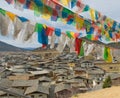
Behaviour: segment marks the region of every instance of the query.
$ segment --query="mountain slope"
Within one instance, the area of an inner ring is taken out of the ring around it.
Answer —
[[[0,42],[0,51],[23,51],[23,49],[10,45],[1,41]]]

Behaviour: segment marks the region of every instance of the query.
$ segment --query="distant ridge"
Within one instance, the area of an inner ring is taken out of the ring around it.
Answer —
[[[13,46],[1,41],[0,42],[0,51],[24,51],[24,49]]]
[[[51,50],[55,51],[56,49],[54,48],[56,48],[58,44],[55,44],[55,47],[52,49],[50,49],[50,45],[47,45],[45,48],[39,47],[33,50],[36,51],[43,51],[47,50],[47,51]]]
[[[50,45],[48,45],[44,48],[40,47],[33,50],[34,51],[58,51],[56,49],[58,45],[57,42],[54,47],[55,48],[52,48],[51,50]],[[69,51],[69,47],[66,45],[64,49],[64,51]]]

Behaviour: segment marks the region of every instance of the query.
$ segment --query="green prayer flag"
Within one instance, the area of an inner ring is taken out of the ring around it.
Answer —
[[[83,12],[91,10],[90,9],[90,8],[87,4],[83,10]]]
[[[91,34],[87,34],[86,38],[90,40],[92,40],[93,35]]]
[[[72,38],[72,34],[71,36],[70,31],[66,31],[67,36],[70,38]]]
[[[104,59],[107,60],[108,58],[108,54],[107,47],[105,47],[104,50]]]
[[[109,47],[105,47],[104,50],[104,59],[106,62],[110,62],[111,63],[112,62],[112,58],[111,51]]]
[[[39,17],[40,15],[40,8],[38,6],[34,5],[34,15]]]
[[[41,32],[43,28],[43,25],[41,24],[36,23],[35,28],[35,32]]]
[[[84,41],[83,40],[81,45],[79,57],[84,56],[84,49],[83,45]]]
[[[5,16],[6,15],[6,11],[0,8],[0,13]]]

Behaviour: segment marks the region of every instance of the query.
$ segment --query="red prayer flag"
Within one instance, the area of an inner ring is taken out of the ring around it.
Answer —
[[[17,0],[22,4],[26,3],[25,2],[25,0]]]
[[[50,27],[47,27],[46,32],[47,37],[48,36],[52,36],[53,32],[54,32],[54,28]]]
[[[76,38],[75,41],[75,51],[78,53],[76,54],[80,54],[80,51],[82,43],[82,39]]]

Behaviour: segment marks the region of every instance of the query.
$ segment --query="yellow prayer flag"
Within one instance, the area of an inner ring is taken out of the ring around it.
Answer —
[[[107,49],[108,53],[108,57],[106,62],[111,63],[112,62],[112,58],[111,49],[109,48]]]
[[[43,14],[42,17],[43,18],[47,20],[49,20],[51,16],[48,14]]]
[[[61,2],[64,6],[68,6],[70,0],[61,0]]]
[[[51,18],[52,14],[52,13],[49,9],[49,7],[45,7],[45,5],[43,9],[42,18],[43,18],[47,20]]]
[[[70,32],[71,35],[74,39],[75,37],[75,33],[74,32]]]
[[[84,18],[83,20],[80,16],[76,15],[75,18],[76,24],[76,28],[79,30],[83,27],[84,23]]]
[[[14,20],[16,16],[16,15],[10,12],[6,12],[6,13],[13,22]]]
[[[95,10],[94,9],[90,9],[90,15],[92,20],[95,21]]]
[[[61,20],[64,24],[68,24],[67,23],[66,19],[61,19]]]
[[[109,38],[109,34],[106,30],[105,32],[105,36],[108,38]]]
[[[43,24],[43,27],[46,29],[47,26]]]

